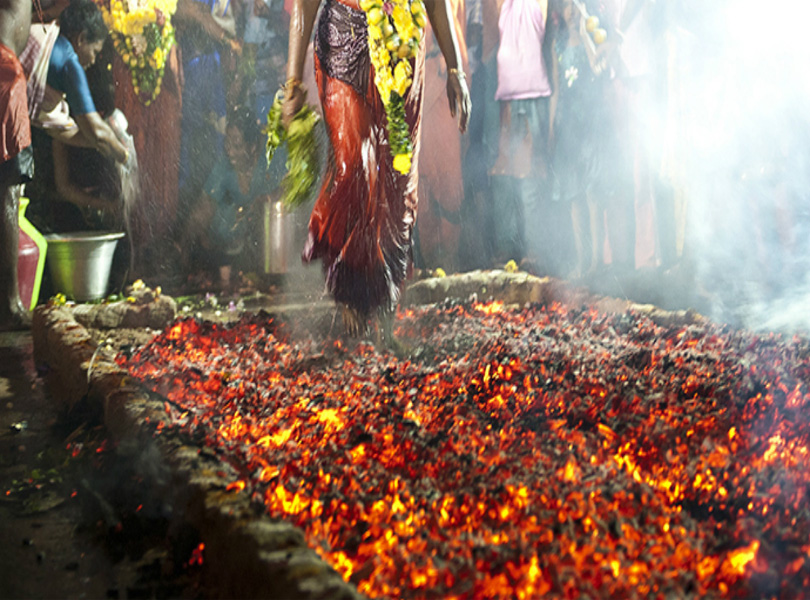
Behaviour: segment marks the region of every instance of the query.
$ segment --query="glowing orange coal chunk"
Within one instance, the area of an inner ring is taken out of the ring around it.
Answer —
[[[567,482],[573,482],[579,479],[581,472],[573,457],[569,457],[564,468],[563,476],[563,480]]]
[[[353,573],[354,569],[354,563],[347,556],[344,552],[336,552],[332,553],[328,553],[325,557],[335,570],[342,575],[344,579],[348,581]]]
[[[330,433],[338,431],[344,427],[344,421],[340,414],[339,410],[330,408],[326,408],[315,412],[315,417],[317,421],[324,425],[325,430]]]
[[[700,561],[697,566],[697,572],[699,579],[704,580],[712,576],[718,569],[720,562],[717,557],[707,556]]]
[[[740,575],[744,574],[747,566],[755,559],[760,546],[760,541],[754,540],[749,545],[730,552],[727,556],[724,566],[733,572]]]
[[[500,301],[494,301],[487,303],[478,303],[474,305],[474,310],[475,310],[486,315],[490,315],[497,314],[503,312],[504,308],[504,302]]]
[[[273,465],[269,465],[261,469],[259,476],[259,480],[263,482],[269,481],[278,476],[280,472],[279,468]]]
[[[236,481],[232,482],[226,486],[226,491],[235,491],[240,492],[244,490],[246,486],[246,482],[241,480]]]

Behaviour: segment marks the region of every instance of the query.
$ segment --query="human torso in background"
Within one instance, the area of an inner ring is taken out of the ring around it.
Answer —
[[[652,67],[651,55],[650,49],[654,43],[650,13],[652,9],[650,3],[645,2],[627,29],[624,33],[624,40],[620,48],[620,55],[628,77],[646,76],[651,73]]]
[[[258,116],[263,123],[280,85],[284,82],[287,50],[287,34],[284,29],[287,23],[282,0],[261,0],[265,7],[263,14],[259,15],[248,7],[243,37],[246,47],[255,46],[254,78],[252,91]]]
[[[559,107],[555,117],[555,131],[559,128],[580,130],[584,126],[590,126],[594,119],[594,111],[597,107],[601,91],[600,87],[602,80],[595,74],[591,68],[585,47],[582,43],[574,44],[567,43],[565,39],[556,43],[556,51],[559,73]]]
[[[543,54],[543,44],[546,30],[544,13],[537,0],[505,0],[501,8],[499,19],[500,42],[497,55],[498,75],[498,85],[495,96],[497,100],[518,100],[551,96],[551,88]]]
[[[559,82],[558,99],[554,122],[554,166],[556,178],[554,194],[559,194],[561,200],[568,200],[588,190],[598,175],[602,142],[609,126],[604,107],[604,80],[595,74],[591,68],[586,49],[582,43],[570,44],[565,35],[555,43]]]
[[[68,202],[63,202],[55,184],[52,138],[40,128],[33,128],[32,132],[36,171],[36,176],[26,190],[31,202],[26,215],[42,232],[61,232],[92,228],[94,224],[88,222],[80,210]],[[65,95],[72,114],[88,114],[98,110],[94,101],[88,78],[69,40],[63,36],[58,36],[49,60],[47,83],[50,87]],[[113,163],[90,148],[70,148],[68,152],[70,178],[75,185],[84,189],[108,193],[112,197],[115,189]]]
[[[655,54],[652,50],[661,41],[661,37],[656,31],[659,17],[664,11],[664,0],[643,0],[628,24],[622,29],[622,21],[631,0],[610,0],[605,7],[608,21],[621,31],[621,42],[618,47],[620,63],[619,76],[626,78],[636,78],[652,74],[655,68]]]

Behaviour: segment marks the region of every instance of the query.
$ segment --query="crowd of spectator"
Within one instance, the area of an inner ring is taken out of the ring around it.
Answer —
[[[686,250],[685,160],[679,119],[684,112],[678,41],[689,0],[454,0],[450,4],[474,105],[468,135],[461,136],[444,113],[444,64],[428,30],[420,189],[414,255],[416,268],[454,270],[501,267],[511,262],[538,275],[578,279],[601,273],[624,274],[641,269],[669,270],[679,264]],[[162,92],[148,107],[135,97],[126,66],[98,25],[91,0],[51,1],[32,19],[57,20],[62,27],[52,32],[39,26],[35,42],[53,45],[51,66],[26,65],[26,48],[22,65],[58,92],[54,107],[45,95],[32,118],[37,175],[28,188],[33,220],[43,231],[116,226],[128,228],[133,275],[181,275],[206,266],[228,283],[222,267],[250,266],[249,260],[232,261],[234,239],[225,235],[223,217],[246,214],[277,191],[284,169],[267,170],[256,134],[262,131],[268,109],[285,76],[290,8],[281,0],[179,0],[173,20],[178,40],[166,62]],[[117,106],[126,116],[139,166],[139,198],[123,213],[115,198],[122,188],[115,167],[133,159],[105,120]],[[233,136],[251,151],[240,172],[234,158]],[[308,66],[304,83],[316,110],[315,88]],[[72,14],[81,10],[90,25],[81,30]]]

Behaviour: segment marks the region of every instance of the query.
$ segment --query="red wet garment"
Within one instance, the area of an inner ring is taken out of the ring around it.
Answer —
[[[321,259],[326,274],[327,288],[337,302],[346,304],[365,314],[394,308],[411,267],[413,229],[416,216],[420,119],[422,106],[424,51],[420,50],[414,65],[413,83],[405,99],[405,111],[414,147],[412,168],[409,174],[403,175],[394,170],[387,139],[385,110],[374,83],[374,70],[364,56],[366,27],[352,21],[360,18],[365,24],[365,16],[356,6],[329,0],[323,8],[316,34],[315,74],[331,149],[330,158],[321,190],[310,217],[308,238],[303,254],[303,260]]]
[[[0,43],[0,163],[5,162],[13,158],[23,149],[31,144],[30,124],[27,105],[26,80],[22,67],[15,53],[7,47]]]

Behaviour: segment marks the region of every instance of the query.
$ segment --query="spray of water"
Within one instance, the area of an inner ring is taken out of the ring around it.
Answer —
[[[121,208],[124,228],[130,247],[130,271],[132,270],[135,253],[134,241],[132,233],[132,214],[141,192],[138,163],[138,159],[133,136],[128,133],[128,123],[126,118],[120,110],[116,109],[109,118],[110,124],[119,139],[125,146],[128,152],[128,160],[124,163],[116,163],[116,173],[117,179],[120,183],[120,194],[119,201]]]

